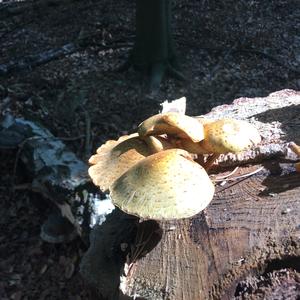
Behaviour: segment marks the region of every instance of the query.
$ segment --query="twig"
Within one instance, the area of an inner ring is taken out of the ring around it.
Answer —
[[[74,53],[78,50],[78,46],[74,43],[68,43],[59,48],[51,49],[43,52],[36,55],[30,55],[20,59],[16,61],[11,61],[5,64],[1,64],[0,67],[0,76],[2,75],[3,76],[8,74],[14,71],[19,71],[27,69],[31,69],[42,64],[48,63],[49,62],[62,56],[63,56]]]
[[[34,22],[34,20],[30,20],[24,23],[20,24],[19,24],[14,27],[11,29],[5,32],[0,36],[0,40],[7,36],[7,35],[11,34],[16,31],[16,30],[20,28],[24,28],[25,26],[30,24]]]
[[[4,76],[13,72],[25,70],[30,70],[36,67],[47,63],[53,60],[72,54],[76,52],[84,49],[85,47],[90,46],[95,44],[104,50],[121,48],[128,47],[128,45],[121,44],[101,45],[97,44],[93,41],[86,42],[84,43],[82,39],[77,42],[71,42],[64,45],[62,47],[51,49],[35,55],[30,55],[8,62],[9,63],[0,64],[0,76]],[[99,33],[95,33],[88,36],[84,39],[91,38]]]
[[[226,56],[227,56],[233,52],[236,53],[244,53],[251,54],[251,53],[259,55],[264,57],[270,60],[296,74],[300,74],[300,72],[296,69],[286,65],[284,62],[282,62],[276,57],[272,55],[266,53],[262,50],[251,49],[241,48],[234,48],[234,46],[229,48],[222,48],[216,47],[202,46],[195,42],[185,40],[181,43],[187,46],[187,44],[191,46],[192,47],[197,47],[197,49],[205,50],[210,51],[215,51],[222,52],[226,51]],[[223,59],[222,57],[222,61],[225,61],[224,57]],[[218,68],[218,65],[215,67]]]
[[[17,152],[13,168],[12,180],[11,184],[10,199],[14,199],[15,195],[15,186],[16,172],[17,168],[21,153],[23,150],[25,145],[31,140],[38,139],[42,137],[38,137],[34,136],[35,137],[30,137],[25,139],[24,141],[20,143],[19,148]]]
[[[232,175],[238,170],[239,166],[238,165],[235,169],[228,174],[223,176],[220,176],[216,177],[214,181],[221,181],[231,176]]]
[[[85,134],[80,135],[75,137],[43,137],[35,136],[36,139],[44,139],[45,141],[50,140],[54,140],[69,141],[73,141],[81,139],[85,137]],[[21,143],[15,146],[10,146],[4,147],[0,146],[0,149],[15,149],[15,148],[20,146],[21,144]]]
[[[144,236],[144,229],[140,235],[139,232],[140,232],[139,228],[135,239],[135,249],[133,253],[131,260],[130,258],[130,263],[128,267],[128,270],[126,276],[128,276],[129,275],[133,265],[142,254],[145,247],[150,240],[152,236],[153,232],[151,232],[144,242],[143,240]]]
[[[91,137],[91,119],[87,110],[82,106],[83,112],[84,110],[85,122],[85,154],[85,158],[88,158],[90,156],[91,152],[91,141],[90,143]]]
[[[22,183],[24,184],[15,185],[14,188],[15,192],[17,190],[32,190],[32,183]]]
[[[53,139],[56,140],[54,139],[65,141],[73,141],[81,139],[85,137],[87,135],[83,134],[75,137],[55,137],[51,138]]]
[[[252,172],[237,176],[229,178],[226,178],[225,182],[226,181],[234,181],[239,179],[248,177],[252,176],[257,173],[264,169],[263,165],[262,167],[261,167],[257,169]],[[225,180],[221,178],[217,178],[213,181],[218,182],[223,181]]]
[[[264,51],[252,49],[235,49],[234,52],[238,52],[251,53],[257,54],[262,56],[270,60],[287,69],[295,73],[296,74],[300,74],[300,71],[297,70],[291,67],[286,65],[286,64],[282,62],[277,58],[276,57],[266,53]]]

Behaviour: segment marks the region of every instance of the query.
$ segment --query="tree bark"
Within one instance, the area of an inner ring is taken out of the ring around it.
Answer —
[[[183,76],[177,71],[178,67],[177,58],[175,50],[175,46],[172,34],[171,25],[171,0],[136,0],[136,35],[135,44],[130,57],[130,62],[135,68],[148,74],[150,78],[150,90],[154,91],[158,89],[163,77],[167,72],[171,75],[179,79],[183,79]]]

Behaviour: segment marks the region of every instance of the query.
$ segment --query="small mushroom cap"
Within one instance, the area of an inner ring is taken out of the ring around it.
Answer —
[[[93,155],[89,160],[89,164],[93,165],[89,168],[88,172],[94,184],[100,187],[101,191],[106,191],[113,182],[132,166],[152,153],[147,144],[139,138],[137,134],[132,134],[132,135],[120,137],[117,141],[113,140],[110,140],[97,149],[97,154]]]
[[[195,119],[191,117],[179,113],[173,112],[167,112],[169,113],[158,114],[151,117],[147,119],[139,125],[138,129],[138,133],[140,136],[157,135],[166,134],[173,135],[177,136],[181,138],[188,138],[195,142],[199,142],[204,138],[203,125]]]
[[[205,208],[209,204],[213,197],[214,191],[214,186],[206,172],[201,166],[192,160],[188,152],[180,149],[170,149],[149,156],[139,162],[131,168],[115,181],[110,188],[112,201],[118,207],[129,214],[132,214],[145,219],[154,219],[158,220],[187,218],[196,214]]]
[[[238,120],[232,119],[221,119],[204,125],[204,132],[205,136],[204,140],[200,142],[201,147],[206,151],[205,153],[215,153],[219,154],[231,152],[236,153],[244,150],[254,145],[258,144],[261,140],[260,134],[256,128],[251,124],[245,121]]]

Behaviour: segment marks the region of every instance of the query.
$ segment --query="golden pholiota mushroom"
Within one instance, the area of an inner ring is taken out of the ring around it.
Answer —
[[[145,141],[139,139],[137,134],[132,134],[132,135],[120,137],[117,141],[113,140],[110,140],[97,149],[97,154],[93,155],[89,160],[89,162],[92,166],[88,170],[90,176],[94,184],[100,187],[101,191],[106,191],[111,184],[126,171],[136,163],[152,153]]]
[[[152,154],[165,150],[169,149],[174,148],[173,144],[167,138],[160,136],[143,136],[145,137],[140,137],[140,139],[144,140],[148,146]]]
[[[111,197],[114,204],[122,210],[130,214],[146,219],[164,220],[186,218],[190,217],[201,211],[209,204],[213,197],[214,193],[214,186],[203,167],[192,160],[189,153],[180,149],[170,149],[149,156],[143,159],[129,169],[110,186]]]
[[[89,169],[89,173],[94,183],[104,191],[109,190],[114,205],[128,213],[146,219],[167,220],[191,217],[204,209],[212,200],[214,193],[214,186],[206,171],[210,168],[214,161],[221,154],[225,154],[229,152],[237,153],[259,143],[261,139],[259,132],[254,126],[244,121],[229,119],[211,120],[203,118],[195,118],[176,113],[170,112],[152,116],[140,124],[138,128],[138,133],[128,136],[121,137],[118,141],[108,141],[97,150],[97,154],[92,156],[89,161],[92,165]],[[198,154],[198,160],[203,166],[193,160],[194,154]],[[205,162],[204,155],[209,155]]]
[[[233,153],[238,153],[247,149],[257,144],[261,141],[261,137],[259,131],[251,124],[245,121],[225,118],[204,125],[204,132],[205,136],[204,140],[200,142],[201,148],[205,151],[202,153],[212,153],[211,158],[210,156],[204,166],[207,170],[211,167],[214,161],[218,158],[220,154]]]
[[[289,146],[292,151],[300,158],[300,146],[293,142],[292,142],[288,144],[290,145]],[[297,172],[300,172],[300,162],[296,162],[298,163],[295,163],[295,168]]]
[[[194,142],[199,142],[204,138],[203,125],[195,119],[191,117],[179,113],[173,112],[164,113],[155,115],[147,119],[141,123],[138,127],[138,133],[141,137],[145,136],[166,134],[175,136],[179,138],[186,138],[190,139]]]
[[[100,187],[101,191],[106,191],[111,184],[126,171],[140,160],[154,153],[165,149],[169,149],[171,145],[167,140],[162,137],[148,137],[144,140],[139,137],[137,133],[120,137],[117,141],[113,140],[110,140],[97,149],[97,154],[93,155],[89,160],[89,162],[92,166],[88,170],[90,176],[94,184]],[[149,144],[148,138],[150,142]]]
[[[204,130],[205,138],[201,143],[201,147],[208,153],[216,153],[221,154],[230,152],[235,153],[240,152],[257,144],[261,141],[261,137],[257,129],[251,124],[245,121],[238,120],[232,119],[221,119],[204,125]]]
[[[204,165],[206,169],[210,168],[214,161],[218,158],[220,154],[233,153],[237,153],[247,149],[259,143],[261,139],[259,132],[253,125],[245,121],[230,119],[221,119],[214,121],[209,121],[204,123],[204,139],[197,143],[195,143],[187,139],[182,139],[177,141],[179,147],[191,153],[200,154],[211,154],[206,164]]]

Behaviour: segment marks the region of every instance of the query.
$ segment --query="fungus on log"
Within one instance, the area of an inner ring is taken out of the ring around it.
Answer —
[[[265,98],[242,98],[235,100],[233,104],[217,107],[204,117],[214,120],[229,118],[246,120],[257,127],[263,140],[254,148],[238,153],[227,153],[221,154],[214,169],[213,180],[216,184],[214,198],[205,210],[187,219],[173,220],[157,220],[152,230],[139,229],[146,222],[138,223],[135,217],[128,224],[135,224],[135,238],[124,241],[124,236],[109,234],[115,240],[108,243],[109,247],[101,242],[105,235],[93,235],[93,243],[98,246],[91,247],[84,259],[82,268],[89,277],[89,281],[98,286],[98,293],[105,295],[112,295],[107,285],[103,285],[103,273],[109,276],[108,270],[114,267],[107,263],[97,266],[97,273],[93,274],[89,271],[89,265],[95,267],[93,263],[100,253],[104,253],[111,261],[122,250],[123,258],[127,257],[127,267],[126,277],[122,277],[121,287],[122,293],[127,297],[156,300],[161,299],[191,300],[208,299],[231,299],[243,292],[241,281],[251,274],[264,276],[264,272],[271,272],[276,269],[290,268],[293,272],[299,272],[300,247],[299,234],[300,206],[300,174],[295,171],[295,162],[300,158],[287,147],[292,140],[299,145],[300,92],[286,90],[269,95]],[[116,219],[111,222],[114,234],[119,226]],[[159,157],[174,149],[157,153]],[[113,291],[116,296],[117,285],[113,285]],[[139,161],[138,166],[144,160],[149,160],[150,156]],[[121,258],[117,270],[122,269]],[[119,270],[112,276],[122,275]],[[232,169],[239,166],[234,175]],[[126,224],[122,221],[122,233]],[[109,282],[121,282],[115,278]],[[114,186],[125,173],[115,181]],[[161,228],[158,240],[158,228]]]
[[[203,167],[193,161],[188,152],[180,149],[170,149],[149,156],[141,161],[131,168],[114,182],[111,187],[111,197],[114,204],[122,210],[128,213],[144,219],[165,220],[186,218],[195,215],[201,211],[209,204],[213,197],[214,191],[214,186]]]
[[[250,274],[262,275],[266,271],[271,271],[275,268],[290,268],[299,272],[300,248],[299,236],[300,210],[300,174],[295,171],[293,160],[297,160],[297,156],[291,153],[287,145],[291,141],[300,142],[299,126],[300,106],[300,93],[288,90],[271,94],[267,97],[254,99],[242,98],[236,100],[230,105],[219,106],[205,116],[216,120],[224,117],[248,120],[258,128],[263,138],[259,146],[242,154],[222,154],[217,162],[222,167],[215,176],[220,178],[232,170],[233,166],[241,165],[233,178],[224,179],[222,185],[217,185],[214,198],[205,211],[189,219],[173,221],[158,221],[163,233],[157,246],[145,256],[135,262],[127,276],[123,278],[122,289],[123,293],[128,296],[138,295],[143,299],[174,299],[178,300],[221,299],[231,299],[239,293],[239,282]],[[254,172],[254,176],[241,176]],[[255,173],[258,168],[262,171]]]

